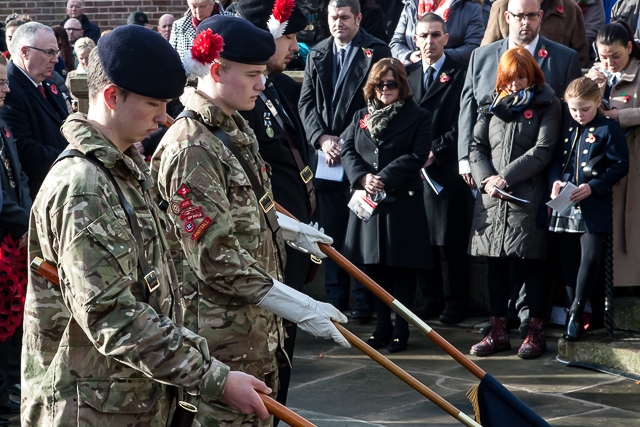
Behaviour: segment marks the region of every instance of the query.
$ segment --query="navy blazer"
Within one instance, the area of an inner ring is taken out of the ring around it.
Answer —
[[[575,164],[566,165],[570,160],[572,151],[577,151],[578,161],[578,166],[577,184],[588,183],[592,190],[592,194],[579,202],[588,233],[599,233],[610,232],[612,225],[612,195],[611,188],[627,175],[629,166],[629,157],[627,144],[623,133],[618,123],[614,119],[609,119],[598,113],[594,119],[586,126],[579,141],[573,142],[580,127],[576,121],[570,120],[564,127],[562,137],[556,148],[556,152],[549,169],[549,181],[551,185],[556,181],[564,181],[568,173],[571,180],[575,174]],[[592,159],[604,153],[603,158],[594,166],[593,170],[597,171],[597,175],[590,178],[585,176],[584,168]],[[594,138],[590,138],[591,133]]]
[[[0,180],[0,185],[2,188],[2,207],[0,213],[0,242],[9,233],[18,238],[22,237],[28,230],[30,207],[31,209],[31,200],[26,176],[22,171],[14,141],[11,131],[6,124],[0,121],[0,138],[3,144],[5,156],[9,160],[14,180],[16,185],[14,193],[7,191],[10,187],[10,182],[5,168],[1,165]]]
[[[11,91],[7,94],[4,107],[0,109],[0,119],[6,123],[13,134],[23,169],[29,179],[30,196],[34,199],[51,165],[68,144],[60,131],[60,127],[69,114],[62,93],[49,79],[42,82],[47,99],[43,97],[31,81],[14,63],[10,62],[7,68]]]

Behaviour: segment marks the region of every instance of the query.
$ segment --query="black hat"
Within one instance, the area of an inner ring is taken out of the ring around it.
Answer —
[[[142,26],[149,23],[148,17],[145,13],[140,11],[137,11],[130,14],[127,19],[127,24],[134,24]]]
[[[273,0],[239,0],[236,7],[237,13],[242,17],[248,20],[257,27],[271,32],[271,28],[268,24],[270,17],[277,26],[277,21],[276,17],[272,17],[275,2],[277,2],[279,6],[285,2]],[[306,16],[295,2],[291,0],[294,5],[289,18],[282,34],[274,34],[274,38],[278,38],[283,35],[293,34],[304,30],[308,23]]]
[[[100,38],[97,47],[100,63],[107,77],[111,82],[125,90],[144,96],[160,99],[171,99],[182,95],[186,82],[186,76],[178,53],[159,33],[137,25],[127,25],[118,27]]]
[[[257,28],[248,21],[239,17],[222,15],[215,15],[202,21],[198,26],[195,34],[199,34],[203,31],[210,29],[222,37],[224,42],[223,50],[219,53],[221,57],[228,60],[241,63],[259,65],[266,64],[269,59],[275,52],[276,48],[273,36],[267,31]]]

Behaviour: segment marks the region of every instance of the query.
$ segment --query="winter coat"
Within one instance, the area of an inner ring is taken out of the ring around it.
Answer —
[[[343,252],[344,256],[356,264],[379,264],[387,266],[410,268],[432,268],[431,250],[427,220],[423,197],[423,186],[420,176],[420,169],[427,160],[431,146],[431,113],[421,108],[410,97],[389,123],[381,138],[375,140],[368,130],[363,127],[360,122],[368,112],[366,108],[357,112],[348,128],[342,135],[344,142],[341,157],[345,172],[354,190],[362,190],[359,179],[369,173],[379,175],[385,185],[386,198],[378,205],[371,218],[366,223],[350,212]]]
[[[469,158],[472,175],[479,187],[472,224],[471,240],[469,253],[474,256],[513,257],[528,259],[544,259],[546,252],[546,208],[542,203],[547,194],[546,168],[552,158],[561,127],[561,106],[549,85],[535,87],[533,100],[512,122],[506,122],[489,113],[487,106],[480,108],[480,116],[474,128],[474,137],[470,147]],[[481,182],[485,179],[496,174],[505,179],[507,183],[506,191],[519,198],[529,201],[529,203],[488,197]]]
[[[446,26],[449,39],[445,49],[445,54],[456,61],[467,64],[473,50],[479,46],[485,30],[485,26],[482,17],[482,6],[470,0],[454,0],[450,8],[450,16]],[[405,6],[391,41],[390,45],[393,57],[408,63],[409,55],[417,50],[414,39],[416,31],[418,0],[404,0]]]
[[[627,137],[627,143],[629,151],[629,173],[613,189],[613,206],[614,286],[640,286],[640,201],[638,197],[640,193],[640,128],[632,129],[640,124],[640,60],[631,59],[627,67],[623,70],[619,81],[612,87],[609,99],[610,108],[618,109],[620,127],[626,133],[630,133]],[[604,94],[605,85],[600,87]],[[597,62],[594,66],[602,66]]]

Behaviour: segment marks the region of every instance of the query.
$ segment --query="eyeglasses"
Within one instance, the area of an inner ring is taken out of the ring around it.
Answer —
[[[49,56],[56,57],[59,55],[60,51],[61,50],[47,49],[43,49],[31,46],[25,46],[25,47],[39,51],[43,52],[44,53]]]
[[[7,86],[9,86],[9,80],[7,79],[0,79],[0,87],[2,87],[6,85]]]
[[[66,28],[64,29],[68,32],[72,32],[81,31],[84,29],[80,28]]]
[[[398,87],[398,83],[394,81],[389,81],[391,82],[381,82],[375,85],[375,88],[381,91],[385,89],[392,90],[396,89]]]
[[[518,21],[520,22],[524,21],[525,17],[528,21],[535,21],[539,19],[540,15],[540,11],[526,14],[520,13],[522,14],[515,14],[510,11],[508,11],[510,15]]]

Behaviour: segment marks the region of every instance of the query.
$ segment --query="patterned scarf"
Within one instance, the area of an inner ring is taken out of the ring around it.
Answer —
[[[368,114],[366,117],[366,124],[371,135],[375,139],[379,139],[386,129],[389,122],[398,112],[404,104],[404,101],[397,101],[389,105],[383,105],[378,99],[368,100]]]
[[[497,96],[496,96],[488,110],[502,120],[506,122],[511,122],[528,106],[533,98],[533,94],[532,87],[531,87],[512,93],[502,92]]]
[[[450,12],[450,8],[452,4],[455,0],[419,0],[418,5],[418,10],[417,14],[419,19],[426,13],[432,12],[441,17],[446,23],[448,21]]]

